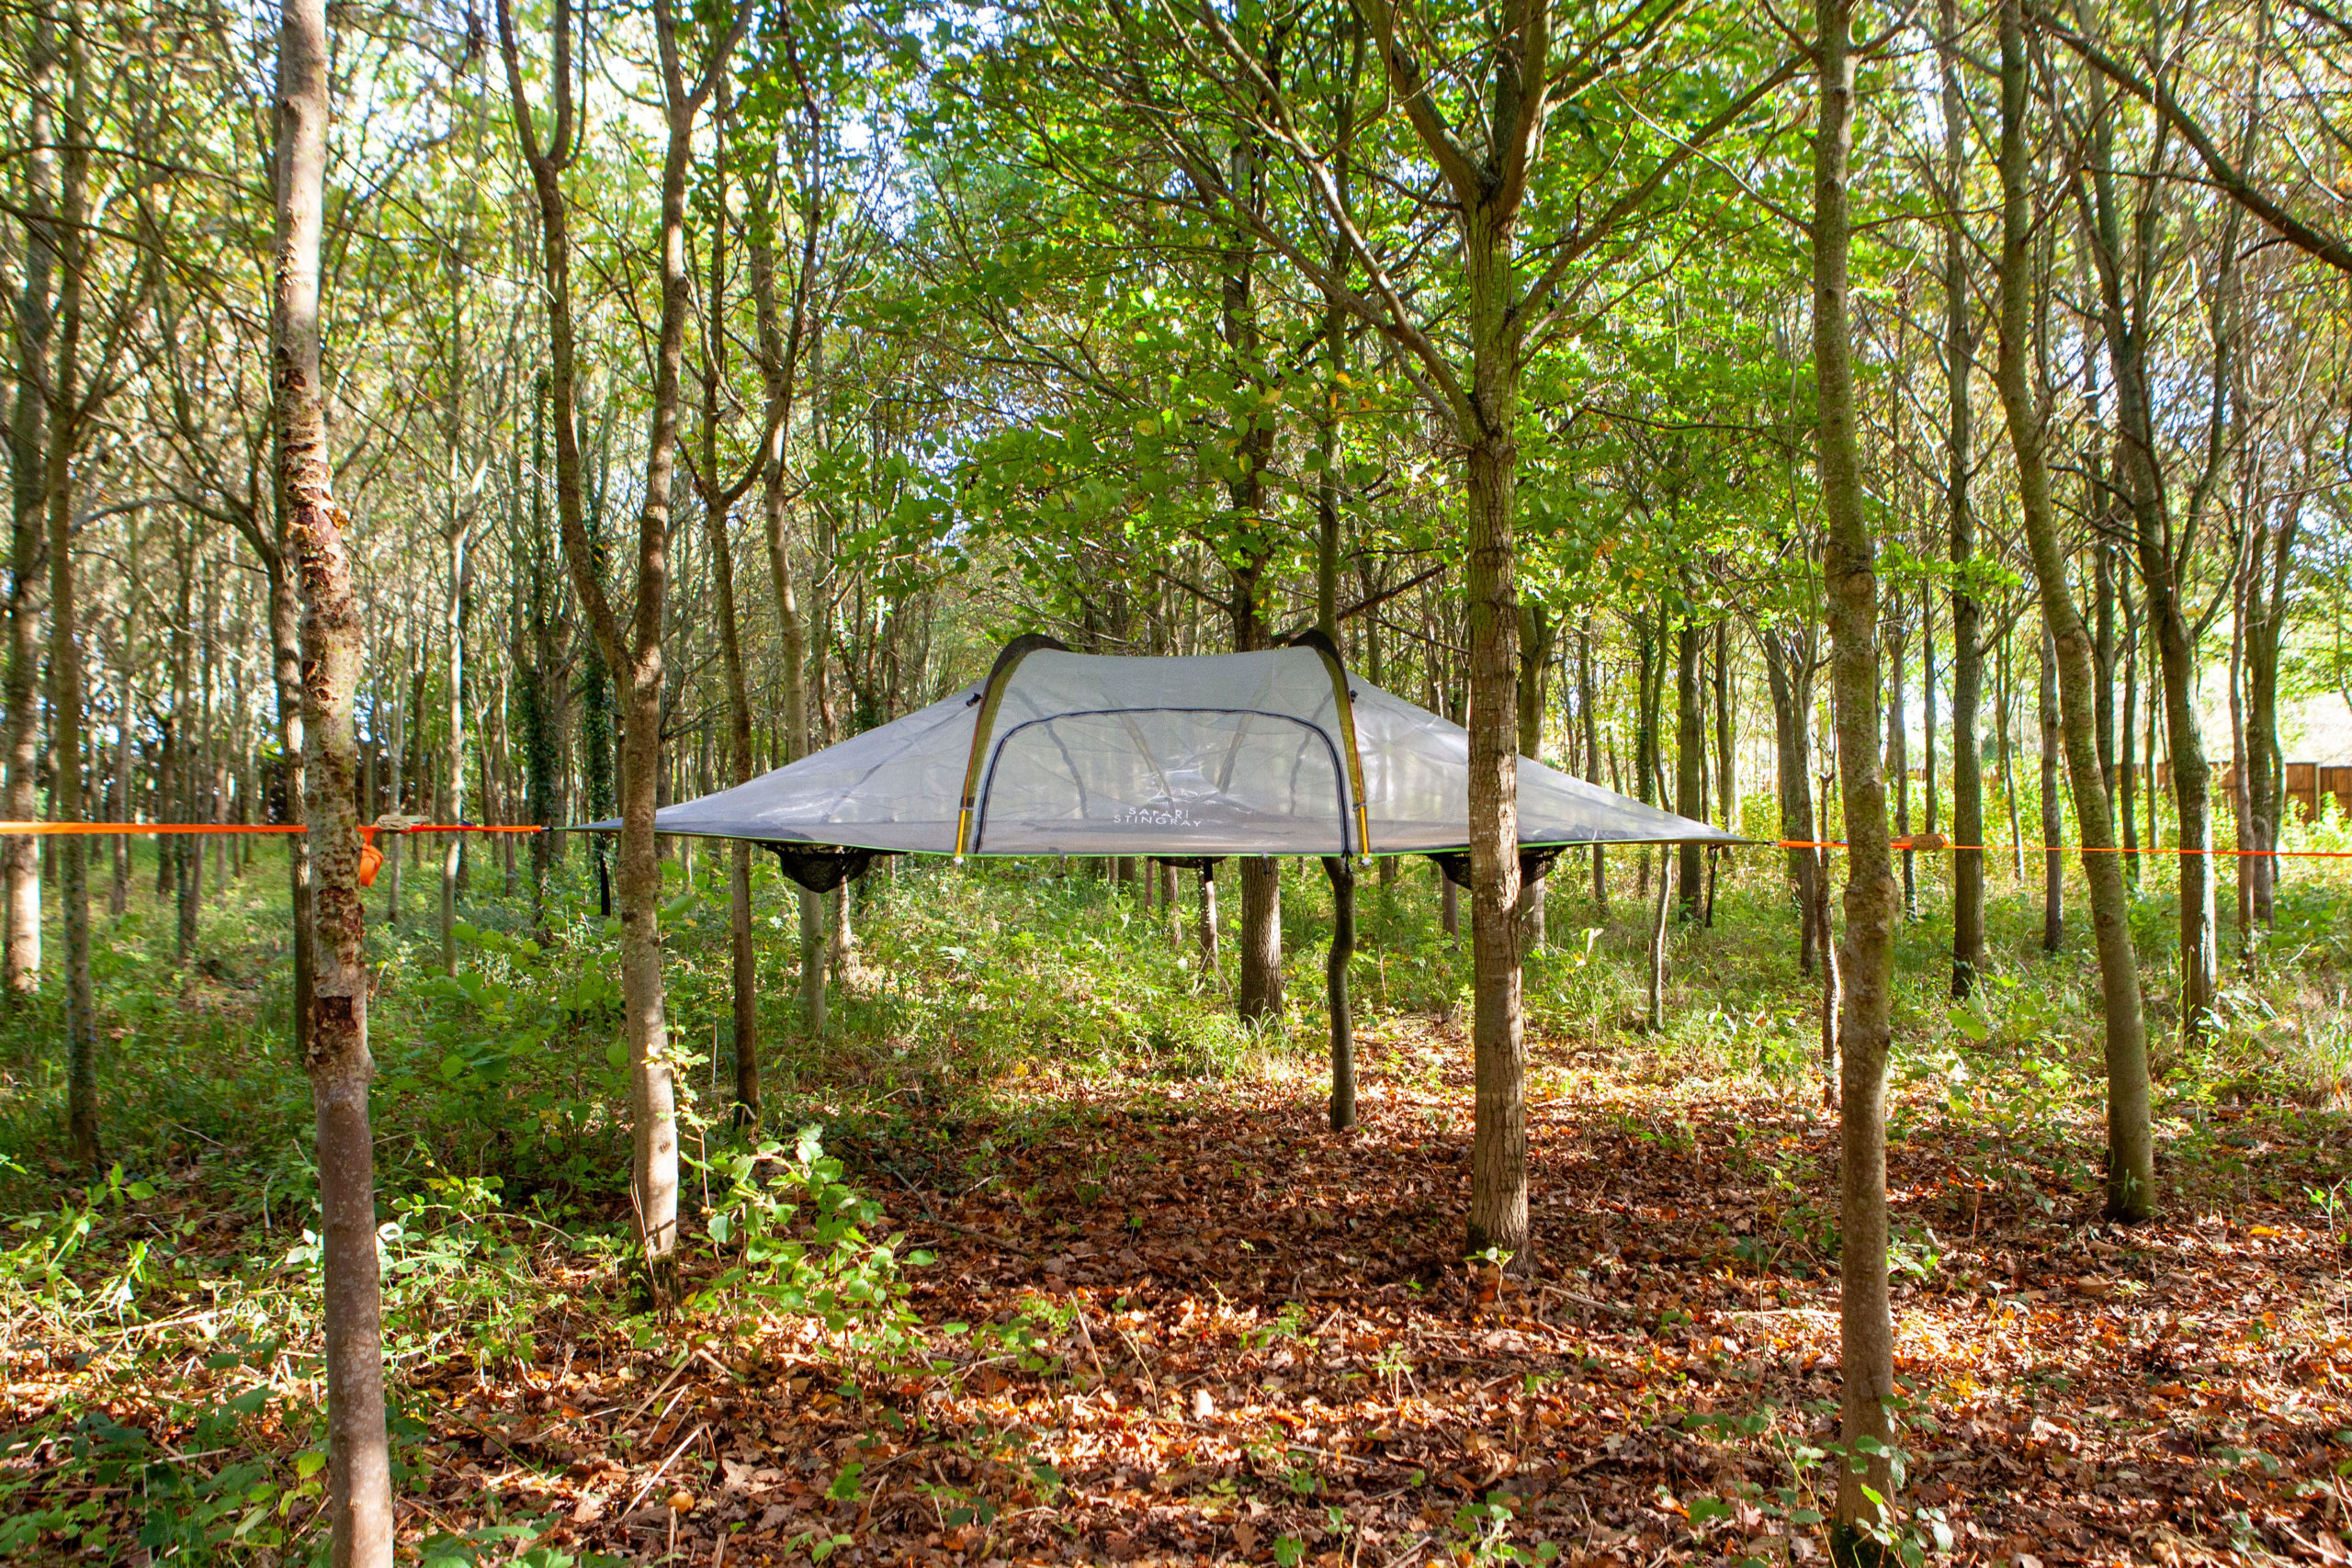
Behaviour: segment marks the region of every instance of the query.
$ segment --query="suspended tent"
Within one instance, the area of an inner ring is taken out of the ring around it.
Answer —
[[[1045,854],[1156,858],[1213,873],[1228,855],[1317,856],[1334,883],[1340,911],[1329,972],[1336,1080],[1350,1071],[1344,962],[1352,945],[1352,858],[1413,853],[1435,858],[1457,883],[1467,884],[1469,744],[1464,728],[1349,674],[1329,639],[1312,630],[1266,652],[1163,658],[1081,655],[1037,635],[1007,645],[986,678],[953,696],[739,785],[657,811],[661,834],[747,839],[772,850],[796,882],[820,893],[863,873],[876,856],[906,852],[995,857]],[[1589,844],[1737,841],[1736,835],[1628,798],[1522,757],[1518,759],[1518,830],[1523,875],[1539,877],[1561,849]],[[1341,1084],[1334,1081],[1334,1125],[1340,1125]]]

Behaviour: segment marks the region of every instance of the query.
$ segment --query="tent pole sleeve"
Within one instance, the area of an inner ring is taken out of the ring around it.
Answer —
[[[980,778],[996,716],[1013,671],[1029,653],[1042,649],[1068,651],[1066,645],[1043,634],[1030,633],[1015,637],[1001,649],[975,701],[978,708],[958,811],[953,862],[959,863],[973,846],[972,836]]]
[[[1322,865],[1333,887],[1334,924],[1327,964],[1328,1009],[1330,1021],[1331,1084],[1329,1123],[1334,1132],[1349,1130],[1357,1121],[1351,1007],[1347,973],[1355,945],[1355,874],[1345,857],[1322,857]]]
[[[1335,643],[1317,628],[1310,628],[1291,637],[1290,645],[1312,649],[1320,657],[1332,682],[1347,772],[1355,840],[1354,854],[1360,858],[1371,855],[1363,773],[1347,673]]]

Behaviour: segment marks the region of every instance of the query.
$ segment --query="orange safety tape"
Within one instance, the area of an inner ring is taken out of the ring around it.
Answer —
[[[209,834],[296,834],[309,831],[304,825],[264,824],[28,822],[0,822],[0,836]],[[375,824],[358,824],[364,834],[384,831],[507,833],[534,834],[548,830],[535,825],[418,824],[401,829],[379,829]]]
[[[2327,851],[2311,850],[2192,849],[2109,846],[1998,845],[1995,846],[1950,844],[1917,845],[1908,840],[1890,840],[1890,850],[1933,853],[1948,851],[1972,851],[1984,853],[2011,852],[2041,853],[2052,852],[2102,852],[2147,854],[2151,855],[2323,858],[2352,858],[2352,850]],[[1848,841],[1776,840],[1773,847],[1800,850],[1849,848]]]

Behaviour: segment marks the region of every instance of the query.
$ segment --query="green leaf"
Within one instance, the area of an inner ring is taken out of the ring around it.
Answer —
[[[858,1481],[864,1468],[862,1461],[850,1461],[836,1476],[827,1491],[827,1496],[837,1501],[853,1501],[858,1496]]]
[[[1720,1499],[1712,1497],[1702,1497],[1690,1500],[1687,1505],[1687,1517],[1690,1524],[1695,1527],[1715,1519],[1729,1517],[1735,1513],[1731,1505]]]

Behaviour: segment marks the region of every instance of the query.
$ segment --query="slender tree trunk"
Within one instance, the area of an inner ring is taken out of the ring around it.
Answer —
[[[464,821],[464,622],[469,568],[467,557],[470,520],[452,514],[446,536],[447,590],[443,630],[446,640],[447,723],[443,765],[443,807],[447,822]],[[455,920],[463,834],[445,834],[439,908],[439,930],[443,973],[453,977],[457,971]],[[457,457],[456,434],[453,431],[451,458],[454,483]]]
[[[2001,779],[2012,850],[2013,880],[2022,886],[2025,874],[2018,799],[2011,742],[2014,705],[2013,684],[2010,679],[2010,636],[2005,632],[1999,646],[1997,664],[1997,767]]]
[[[1675,811],[1691,819],[1703,819],[1707,813],[1702,770],[1705,752],[1705,734],[1701,682],[1702,631],[1688,607],[1679,618],[1676,636],[1677,750]],[[1702,916],[1702,848],[1695,840],[1679,846],[1679,919],[1695,924]]]
[[[2125,296],[2127,287],[2139,288],[2163,228],[2165,180],[2151,180],[2132,221],[2134,255],[2127,256],[2114,187],[2111,117],[2106,111],[2103,84],[2095,84],[2089,111],[2096,129],[2086,173],[2094,194],[2084,235],[2100,271],[2100,318],[2115,388],[2120,436],[2115,468],[2130,508],[2148,626],[2160,663],[2164,714],[2177,822],[2182,1027],[2184,1041],[2195,1042],[2211,1027],[2216,993],[2214,879],[2211,859],[2211,777],[2199,714],[2196,629],[2191,626],[2196,506],[2191,502],[2186,519],[2176,519],[2159,466],[2157,400],[2165,395],[2151,368],[2147,300]],[[2225,238],[2221,245],[2222,281],[2206,286],[2217,294],[2234,266],[2234,242]],[[2215,383],[2226,377],[2228,334],[2215,333]]]
[[[2260,550],[2257,499],[2256,516],[2246,519],[2247,534],[2232,566],[2232,630],[2227,681],[2232,753],[2228,794],[2236,842],[2241,850],[2256,847],[2251,808],[2245,697],[2246,624],[2249,610],[2251,559]],[[2249,973],[2254,966],[2254,894],[2250,866],[2257,857],[2240,855],[2233,859],[2234,901],[2241,963]]]
[[[1740,827],[1733,669],[1728,620],[1717,620],[1713,630],[1713,682],[1718,807],[1718,825],[1736,833]]]
[[[1356,1093],[1351,1006],[1348,982],[1348,967],[1355,948],[1354,872],[1345,857],[1324,857],[1322,863],[1334,893],[1334,926],[1327,964],[1327,992],[1330,1033],[1331,1083],[1329,1122],[1333,1132],[1346,1131],[1356,1123]]]
[[[394,1541],[382,1371],[376,1218],[368,1088],[373,1074],[367,1032],[370,975],[364,950],[364,911],[356,878],[360,849],[354,807],[355,745],[351,704],[362,651],[362,630],[343,532],[345,518],[332,496],[319,344],[319,283],[329,80],[325,13],[322,0],[287,0],[280,12],[277,155],[277,245],[273,336],[279,480],[303,590],[302,668],[311,797],[305,805],[315,880],[312,915],[321,932],[306,1062],[315,1103],[328,1384],[328,1515],[334,1568],[390,1568]]]
[[[729,500],[720,489],[718,441],[721,389],[726,376],[725,334],[720,326],[726,291],[726,138],[730,129],[732,100],[723,78],[718,90],[718,150],[712,160],[717,184],[714,199],[721,220],[713,224],[702,370],[703,466],[699,478],[704,525],[711,558],[729,716],[728,749],[731,784],[747,784],[754,775],[752,714],[737,614]],[[757,1124],[760,1111],[760,1087],[756,962],[752,938],[750,883],[752,845],[740,838],[732,842],[729,873],[730,993],[736,1117],[740,1123]]]
[[[134,782],[138,702],[137,689],[139,612],[142,596],[140,544],[141,508],[134,507],[126,517],[124,555],[125,577],[124,606],[119,630],[120,694],[119,698],[118,732],[110,814],[114,820],[127,823],[135,819]],[[131,837],[123,834],[113,839],[112,876],[108,897],[108,917],[119,920],[127,911],[131,863]]]
[[[1597,692],[1591,640],[1590,614],[1578,635],[1578,689],[1585,739],[1585,777],[1598,785],[1603,782],[1597,708]],[[1600,919],[1606,920],[1609,902],[1604,847],[1596,842],[1591,849],[1591,896]]]
[[[2140,877],[2139,835],[2134,808],[2141,764],[2134,753],[2137,742],[2139,621],[2132,593],[2129,570],[2119,572],[2118,588],[2124,617],[2123,642],[2120,656],[2124,683],[2119,723],[2119,778],[2115,797],[2117,817],[2121,826],[2123,874],[2135,888]]]
[[[1854,0],[1815,0],[1820,102],[1815,141],[1814,321],[1820,482],[1826,529],[1826,577],[1833,649],[1833,703],[1849,861],[1840,1025],[1840,1268],[1843,1437],[1851,1462],[1840,1463],[1831,1557],[1841,1563],[1878,1560],[1864,1536],[1894,1526],[1890,1404],[1894,1395],[1892,1320],[1887,1280],[1885,1072],[1891,1021],[1893,937],[1897,905],[1879,749],[1878,586],[1857,446],[1848,296],[1851,229],[1847,186],[1852,138],[1853,67],[1849,51]]]
[[[633,1138],[632,1197],[637,1225],[656,1296],[665,1302],[674,1291],[678,1220],[678,1147],[673,1076],[667,1062],[659,918],[662,886],[653,812],[661,786],[664,623],[671,567],[669,545],[684,330],[691,286],[685,261],[685,198],[695,122],[749,20],[749,0],[738,9],[690,89],[680,60],[677,21],[669,5],[657,0],[654,14],[667,135],[660,185],[661,312],[653,358],[652,412],[639,530],[635,603],[626,626],[605,594],[583,522],[576,420],[574,336],[569,276],[568,211],[560,176],[571,153],[570,4],[558,0],[554,15],[556,114],[543,153],[526,93],[508,6],[501,0],[498,23],[518,138],[538,197],[550,322],[550,384],[558,431],[559,516],[574,587],[606,661],[625,681],[618,897],[622,924],[622,991],[631,1065]]]
[[[2041,826],[2044,848],[2043,922],[2041,942],[2044,953],[2059,953],[2064,942],[2064,901],[2063,816],[2058,795],[2061,740],[2061,730],[2054,638],[2046,624],[2038,643]]]
[[[1973,461],[1972,345],[1966,237],[1962,216],[1967,153],[1964,128],[1969,122],[1960,75],[1959,41],[1962,36],[1957,0],[1939,0],[1938,48],[1944,133],[1944,200],[1950,205],[1942,232],[1945,320],[1943,354],[1950,422],[1945,484],[1949,556],[1954,569],[1951,592],[1952,631],[1952,838],[1962,848],[1953,852],[1953,928],[1951,994],[1957,999],[1969,996],[1984,962],[1984,844],[1983,773],[1978,731],[1983,671],[1981,609],[1973,589],[1976,529],[1968,487]]]
[[[1669,923],[1668,911],[1673,902],[1679,867],[1672,856],[1662,858],[1659,893],[1650,934],[1646,1026],[1649,1034],[1663,1033],[1666,1024],[1665,992],[1667,980]]]
[[[1886,716],[1884,766],[1886,776],[1894,781],[1895,798],[1895,831],[1907,841],[1911,835],[1909,771],[1907,744],[1906,640],[1903,620],[1902,597],[1898,591],[1894,596],[1896,609],[1889,620],[1886,646],[1889,666],[1888,713]],[[1901,853],[1902,908],[1905,919],[1917,919],[1917,897],[1914,851],[1907,847]]]
[[[2257,547],[2255,578],[2249,592],[2247,771],[2254,844],[2247,846],[2269,852],[2278,848],[2282,814],[2283,777],[2279,762],[2278,694],[2281,645],[2287,619],[2294,546],[2301,520],[2300,497],[2280,502],[2278,521],[2266,531],[2269,551],[2267,567]],[[2255,860],[2254,919],[2266,929],[2273,923],[2278,863],[2267,854]]]
[[[49,441],[46,457],[50,588],[50,697],[55,762],[51,818],[65,822],[82,821],[84,682],[74,557],[75,480],[74,466],[81,426],[78,351],[83,329],[89,244],[85,237],[88,144],[85,68],[77,32],[68,30],[65,50],[68,82],[61,205],[59,327],[51,361]],[[69,1146],[74,1161],[96,1174],[102,1165],[96,1066],[97,1048],[89,923],[86,837],[68,834],[57,844],[65,962]]]
[[[2025,119],[2030,99],[2022,0],[2002,0],[1999,16],[2002,96],[2000,165],[2003,193],[1999,385],[2018,469],[2021,510],[2046,623],[2052,630],[2068,758],[2099,959],[2106,1028],[2109,1117],[2108,1209],[2116,1219],[2141,1220],[2152,1213],[2155,1192],[2145,1033],[2128,901],[2098,761],[2092,643],[2067,586],[2044,453],[2046,416],[2030,384],[2033,227]]]
[[[1799,840],[1815,839],[1810,750],[1810,715],[1814,703],[1811,670],[1780,640],[1780,632],[1768,629],[1760,634],[1775,720],[1775,750],[1781,838]],[[1807,848],[1785,851],[1790,885],[1799,913],[1799,972],[1811,975],[1817,961],[1819,926],[1815,917],[1819,853]]]
[[[1547,606],[1532,602],[1521,609],[1521,656],[1516,694],[1518,752],[1532,759],[1541,757],[1545,676],[1558,632]],[[1522,883],[1519,913],[1522,953],[1541,950],[1545,942],[1545,877]]]
[[[1219,968],[1219,923],[1214,864],[1204,862],[1202,867],[1197,927],[1199,949],[1200,972],[1204,983],[1214,979]]]
[[[773,599],[780,633],[786,763],[806,755],[809,743],[807,633],[786,530],[789,496],[784,457],[798,388],[797,375],[808,330],[807,304],[820,232],[821,183],[814,183],[802,214],[802,239],[788,324],[779,306],[774,243],[775,224],[766,182],[754,179],[750,189],[751,220],[747,228],[748,274],[754,302],[762,375],[773,434],[762,473],[762,515]],[[797,887],[799,998],[803,1025],[811,1035],[822,1033],[826,1021],[823,910],[819,894]]]
[[[39,818],[40,654],[48,583],[46,469],[49,357],[56,321],[52,294],[60,241],[51,207],[54,197],[53,73],[58,56],[56,24],[45,9],[32,17],[23,73],[28,89],[27,139],[23,144],[26,182],[24,276],[15,312],[17,381],[11,426],[12,527],[5,686],[5,802],[0,807],[10,820],[33,820]],[[0,899],[5,899],[5,936],[0,938],[0,985],[12,997],[38,989],[40,964],[40,840],[16,834],[0,840]]]

